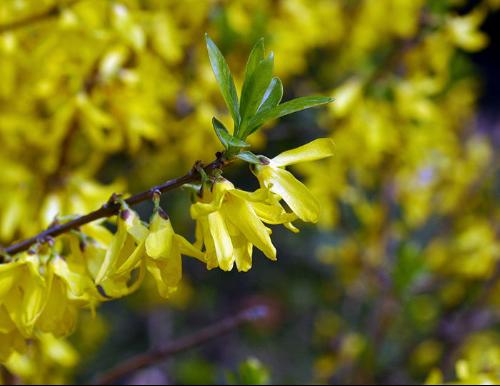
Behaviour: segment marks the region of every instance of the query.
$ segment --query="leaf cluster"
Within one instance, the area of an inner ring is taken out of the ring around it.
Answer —
[[[214,74],[227,107],[231,114],[234,124],[233,135],[215,116],[212,121],[214,129],[219,139],[225,148],[227,153],[231,155],[238,155],[242,149],[250,147],[246,141],[247,137],[263,126],[267,122],[302,110],[332,102],[332,97],[314,96],[302,97],[281,103],[283,95],[283,86],[281,80],[277,77],[273,76],[274,56],[272,52],[266,55],[263,38],[259,39],[254,46],[248,58],[245,71],[243,84],[239,98],[228,64],[216,44],[206,34],[206,42],[210,61]],[[240,158],[248,162],[255,163],[259,161],[250,152],[245,151]]]

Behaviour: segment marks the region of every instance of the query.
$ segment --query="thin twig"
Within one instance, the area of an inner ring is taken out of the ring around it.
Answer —
[[[92,212],[65,223],[55,225],[33,237],[12,245],[4,249],[3,252],[8,255],[13,255],[27,250],[32,246],[73,230],[77,229],[84,225],[99,219],[110,217],[118,213],[121,206],[116,200],[115,194],[109,201],[100,208]],[[164,183],[130,197],[125,200],[126,204],[132,206],[144,201],[152,199],[156,191],[164,193],[178,188],[188,183],[199,181],[201,175],[194,167],[190,172],[181,177],[176,178],[169,180]],[[216,169],[221,169],[231,162],[226,160],[222,153],[217,153],[217,159],[202,168],[208,173]],[[0,255],[0,263],[3,259]]]
[[[6,385],[16,385],[20,384],[18,377],[11,373],[5,366],[1,365],[0,366],[0,379],[3,383],[1,384]]]
[[[15,30],[43,21],[48,20],[52,18],[57,17],[61,12],[62,7],[70,7],[82,0],[70,0],[63,4],[55,4],[44,10],[38,13],[30,15],[22,19],[17,20],[1,25],[0,26],[0,34],[6,32]]]
[[[112,384],[132,373],[145,367],[153,365],[169,357],[181,352],[201,345],[213,339],[226,334],[246,323],[253,322],[266,318],[269,310],[266,306],[259,305],[249,308],[235,315],[222,320],[202,329],[196,333],[173,342],[165,346],[137,356],[130,359],[98,377],[93,383],[96,385],[107,385]]]

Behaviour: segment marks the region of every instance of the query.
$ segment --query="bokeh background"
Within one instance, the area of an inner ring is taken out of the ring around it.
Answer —
[[[211,271],[186,259],[183,285],[168,302],[158,297],[153,283],[146,282],[136,294],[100,307],[97,317],[83,311],[77,331],[66,340],[34,342],[31,351],[5,366],[4,383],[13,378],[27,383],[85,381],[130,357],[195,331],[252,304],[265,304],[272,312],[265,322],[243,328],[135,374],[122,382],[197,384],[228,383],[381,383],[500,382],[500,223],[498,146],[500,142],[499,89],[499,1],[407,0],[182,0],[3,0],[0,4],[0,241],[1,245],[35,234],[52,222],[55,215],[83,214],[100,206],[114,192],[138,192],[187,171],[197,159],[209,161],[220,147],[210,125],[213,115],[230,122],[209,65],[203,37],[207,31],[226,56],[237,83],[241,84],[246,57],[257,38],[265,37],[266,47],[275,52],[277,75],[284,81],[285,99],[314,93],[336,97],[335,104],[285,117],[251,139],[255,151],[270,156],[318,137],[330,136],[336,143],[336,155],[331,159],[294,168],[322,203],[321,219],[317,226],[304,226],[297,236],[276,228],[277,263],[255,255],[253,269],[247,273]],[[189,216],[189,194],[181,191],[163,197],[162,202],[178,232],[193,240],[193,223]],[[230,167],[224,174],[241,188],[255,188],[257,184],[243,165]],[[152,208],[148,202],[137,209],[147,218]]]

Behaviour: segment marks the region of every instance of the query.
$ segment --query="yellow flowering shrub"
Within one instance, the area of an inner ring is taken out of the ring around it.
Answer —
[[[496,335],[470,335],[467,330],[447,336],[447,323],[464,304],[479,302],[484,309],[498,307],[500,244],[493,172],[498,160],[491,137],[474,128],[480,84],[467,55],[485,49],[492,38],[480,30],[483,22],[499,5],[497,0],[480,1],[464,10],[465,1],[350,0],[206,0],[5,0],[0,3],[0,253],[0,365],[12,376],[29,383],[67,383],[84,351],[80,319],[96,313],[101,303],[154,291],[166,299],[182,291],[183,261],[200,262],[209,269],[250,271],[256,249],[273,262],[286,250],[280,227],[297,234],[301,223],[318,223],[320,229],[312,242],[308,231],[292,237],[307,243],[304,254],[321,266],[316,299],[326,311],[314,309],[312,381],[353,380],[372,383],[382,380],[393,362],[409,372],[412,381],[438,383],[452,380],[444,362],[456,363],[456,382],[499,382]],[[170,204],[168,215],[160,205],[161,191],[182,186],[191,206]],[[225,170],[246,163],[255,178],[250,189]],[[153,201],[153,213],[147,222],[143,210],[132,207],[140,201]],[[277,118],[324,103],[327,107],[291,117],[277,123]],[[462,356],[449,359],[447,349],[452,346]],[[272,157],[259,155],[270,141]],[[98,213],[91,221],[78,222],[87,213]],[[41,234],[26,247],[20,241]],[[328,97],[305,97],[318,92]],[[194,281],[189,293],[199,291]]]

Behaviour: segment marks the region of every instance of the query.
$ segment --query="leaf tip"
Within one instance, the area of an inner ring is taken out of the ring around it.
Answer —
[[[205,39],[207,46],[215,45],[214,44],[214,43],[212,39],[210,37],[208,33],[209,32],[205,32]]]

